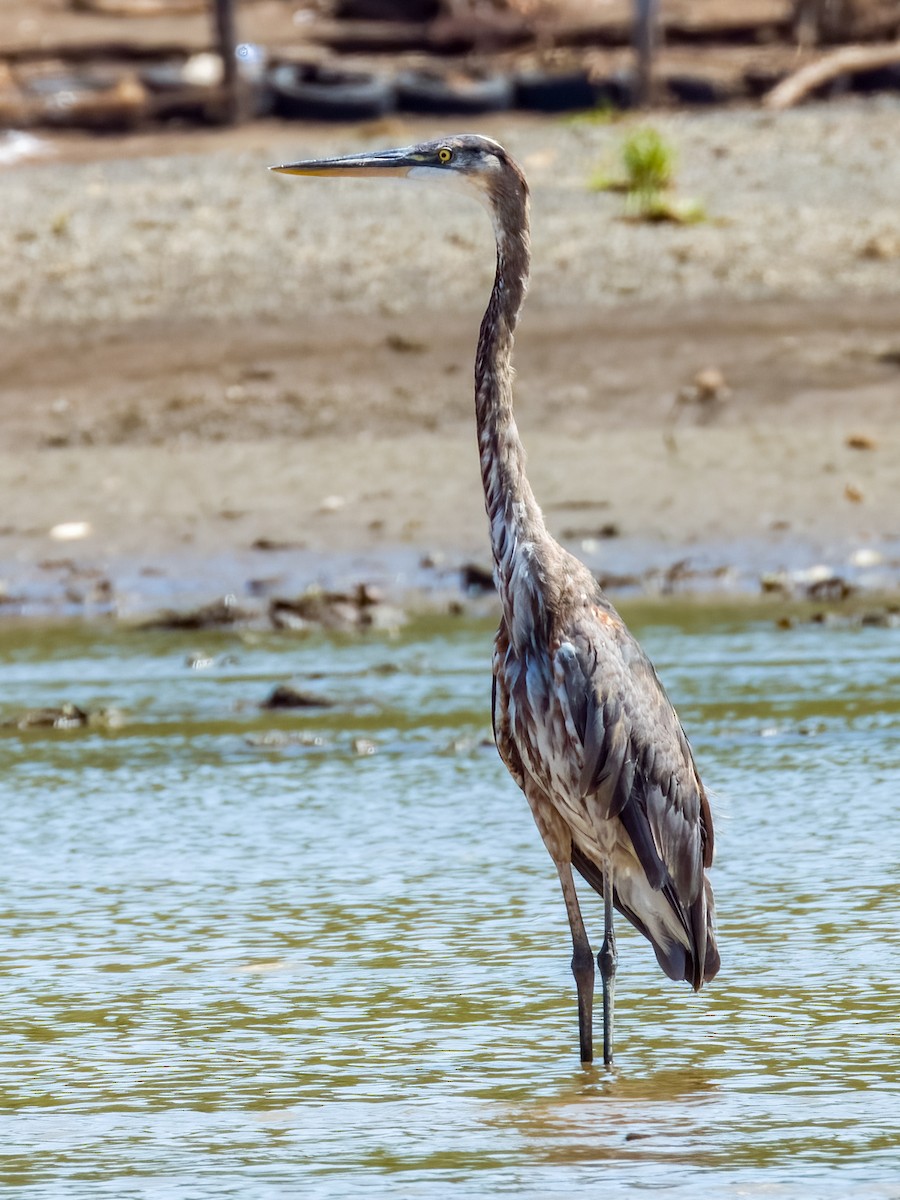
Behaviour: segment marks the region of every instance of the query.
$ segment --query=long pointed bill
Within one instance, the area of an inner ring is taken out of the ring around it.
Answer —
[[[412,148],[404,148],[361,154],[355,154],[329,159],[300,161],[295,163],[274,166],[269,169],[281,173],[308,176],[331,176],[335,175],[386,178],[406,176],[412,168],[423,165],[425,160],[423,155],[414,152]]]

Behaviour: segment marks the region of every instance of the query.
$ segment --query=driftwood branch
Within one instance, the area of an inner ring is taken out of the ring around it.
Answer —
[[[783,80],[764,97],[763,103],[766,108],[781,110],[793,106],[814,90],[846,74],[886,67],[900,64],[900,41],[886,45],[876,46],[845,46],[803,67]]]

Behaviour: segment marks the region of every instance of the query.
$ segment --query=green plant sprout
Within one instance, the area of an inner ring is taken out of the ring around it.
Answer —
[[[652,222],[668,221],[685,224],[704,220],[706,215],[702,203],[688,198],[678,199],[671,194],[675,181],[676,153],[673,146],[653,127],[643,127],[635,130],[627,136],[620,149],[623,174],[611,175],[602,170],[594,173],[587,184],[592,190],[622,192],[625,196],[625,219]]]

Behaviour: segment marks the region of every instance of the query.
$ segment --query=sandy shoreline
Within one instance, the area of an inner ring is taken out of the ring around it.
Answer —
[[[367,577],[400,592],[446,583],[461,562],[488,560],[471,414],[471,358],[491,273],[489,228],[478,208],[419,190],[277,181],[262,168],[280,158],[359,145],[402,143],[434,131],[419,123],[376,130],[316,130],[262,125],[192,143],[113,145],[57,144],[60,159],[4,172],[4,258],[0,289],[0,422],[0,575],[9,613],[42,596],[51,611],[108,606],[126,613],[263,587],[341,586]],[[884,150],[900,108],[882,101],[807,109],[778,118],[747,112],[651,118],[680,149],[679,192],[702,197],[712,220],[693,227],[637,226],[621,220],[621,200],[586,189],[590,169],[612,158],[628,124],[588,126],[505,118],[490,125],[523,159],[533,183],[535,272],[518,345],[518,410],[535,488],[552,530],[604,577],[638,576],[637,589],[660,590],[678,563],[677,590],[758,593],[763,574],[820,565],[865,587],[895,589],[900,579],[900,428],[900,164]],[[705,404],[690,389],[697,372],[712,366],[725,378],[725,392]],[[90,527],[86,537],[62,543],[49,530],[76,521]]]

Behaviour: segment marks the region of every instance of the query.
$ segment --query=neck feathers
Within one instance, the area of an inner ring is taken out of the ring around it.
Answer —
[[[476,359],[475,384],[476,417],[483,483],[494,559],[501,579],[509,574],[516,549],[538,539],[545,531],[543,519],[525,474],[525,454],[514,418],[512,352],[515,329],[527,286],[530,258],[527,184],[511,160],[507,160],[501,179],[490,199],[497,245],[497,268],[492,292],[481,326]]]

